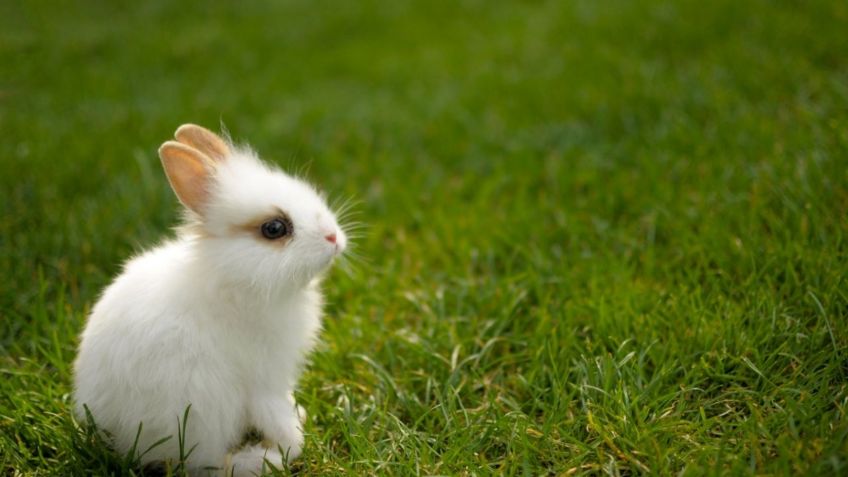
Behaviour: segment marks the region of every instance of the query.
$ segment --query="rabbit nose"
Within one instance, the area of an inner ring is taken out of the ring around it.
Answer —
[[[337,239],[336,233],[332,233],[330,234],[325,236],[325,239],[329,242],[335,244]]]

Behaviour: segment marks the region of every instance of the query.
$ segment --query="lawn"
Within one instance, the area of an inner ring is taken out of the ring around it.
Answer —
[[[0,475],[139,475],[143,470],[110,450],[71,416],[70,383],[77,336],[99,292],[132,254],[156,245],[178,221],[178,208],[155,151],[185,121],[228,130],[289,171],[302,171],[333,198],[357,200],[356,219],[368,226],[354,248],[360,259],[326,277],[326,327],[297,396],[310,415],[304,456],[283,472],[301,475],[848,475],[848,8],[848,2],[738,1],[314,2],[1,2],[0,14]]]

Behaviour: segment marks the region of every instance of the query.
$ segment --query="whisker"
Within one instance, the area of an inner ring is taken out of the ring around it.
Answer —
[[[335,207],[343,208],[347,207],[356,200],[351,196],[337,196],[332,203]]]
[[[363,221],[357,220],[349,221],[351,220],[342,220],[337,222],[346,226],[355,226],[366,225],[367,223]]]
[[[349,196],[344,198],[339,198],[333,201],[332,209],[335,211],[336,216],[340,219],[350,216],[350,214],[358,214],[359,212],[355,210],[356,207],[362,204],[362,201]]]
[[[348,277],[353,278],[360,268],[370,268],[371,264],[362,256],[356,252],[346,251],[339,259],[339,267]]]
[[[356,226],[352,227],[346,226],[341,226],[341,229],[347,233],[352,233],[363,232],[370,229],[369,228],[369,227],[362,225],[364,226]]]

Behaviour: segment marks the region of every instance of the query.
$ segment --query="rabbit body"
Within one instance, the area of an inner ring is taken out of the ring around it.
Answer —
[[[87,319],[75,365],[75,400],[77,417],[84,417],[87,406],[99,429],[106,431],[119,453],[136,452],[145,463],[180,459],[178,429],[188,407],[184,452],[191,450],[186,463],[192,475],[248,474],[261,472],[265,458],[276,466],[301,454],[303,438],[298,408],[292,396],[307,353],[312,349],[320,329],[322,299],[319,288],[320,273],[344,247],[344,235],[323,200],[308,185],[267,167],[248,151],[228,151],[208,173],[200,205],[168,173],[173,185],[184,204],[199,211],[192,224],[179,232],[178,237],[127,262],[122,274],[107,288]],[[282,209],[293,231],[277,240],[261,237],[254,215],[274,217]],[[264,437],[263,446],[239,447],[248,429],[257,429]],[[154,447],[155,442],[169,435],[170,439]]]

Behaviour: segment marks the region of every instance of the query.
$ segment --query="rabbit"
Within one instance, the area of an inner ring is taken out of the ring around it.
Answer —
[[[177,128],[174,141],[167,141],[158,149],[164,171],[175,194],[184,207],[184,221],[175,238],[129,260],[118,277],[105,289],[86,321],[74,366],[74,412],[81,421],[90,413],[98,429],[105,432],[114,448],[121,453],[136,452],[142,464],[173,462],[180,458],[180,437],[184,438],[183,451],[191,450],[184,464],[190,475],[250,475],[262,473],[266,462],[279,466],[300,456],[304,440],[301,420],[305,416],[292,397],[306,357],[315,344],[321,327],[322,294],[319,288],[322,274],[346,248],[347,236],[323,198],[311,185],[261,161],[249,147],[237,146],[201,126],[187,124]],[[249,429],[262,433],[262,444],[239,447]],[[185,425],[185,435],[179,436],[178,425]]]

